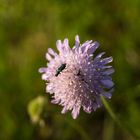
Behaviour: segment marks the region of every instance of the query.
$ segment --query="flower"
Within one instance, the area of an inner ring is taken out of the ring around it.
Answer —
[[[99,42],[87,41],[81,45],[78,34],[75,38],[75,44],[73,48],[69,47],[68,39],[64,39],[64,41],[58,40],[56,43],[57,48],[59,52],[59,54],[50,48],[48,49],[48,53],[46,53],[46,59],[48,60],[47,67],[39,68],[39,72],[44,74],[42,74],[42,79],[46,81],[47,82],[46,91],[52,94],[53,100],[50,102],[63,106],[61,113],[66,113],[68,110],[72,110],[72,116],[75,120],[76,119],[80,112],[80,108],[82,107],[85,112],[90,113],[100,107],[101,107],[102,103],[100,97],[102,95],[110,100],[113,90],[114,83],[112,81],[111,75],[114,71],[113,67],[107,64],[113,61],[113,57],[102,58],[102,56],[106,53],[104,52],[103,52],[94,57],[93,53],[94,53],[97,48],[99,47]]]

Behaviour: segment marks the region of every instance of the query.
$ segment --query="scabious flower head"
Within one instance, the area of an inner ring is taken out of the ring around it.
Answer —
[[[61,113],[65,113],[69,110],[72,110],[72,116],[75,120],[79,114],[81,106],[85,112],[90,113],[100,107],[101,107],[102,103],[100,97],[102,95],[107,98],[110,99],[112,94],[114,82],[113,84],[112,80],[111,75],[114,71],[114,70],[111,65],[106,65],[111,62],[112,62],[113,58],[112,57],[102,58],[102,57],[105,53],[103,52],[94,57],[94,53],[95,51],[99,46],[98,42],[88,41],[82,44],[80,44],[79,36],[75,36],[75,44],[73,48],[69,47],[68,39],[64,39],[64,41],[58,40],[56,43],[57,48],[59,52],[60,53],[57,53],[53,50],[50,48],[48,49],[48,53],[46,53],[46,59],[48,60],[47,67],[40,68],[39,71],[42,75],[42,79],[46,81],[47,85],[46,86],[46,92],[48,92],[53,95],[52,96],[53,98],[52,103],[57,104],[63,106]]]

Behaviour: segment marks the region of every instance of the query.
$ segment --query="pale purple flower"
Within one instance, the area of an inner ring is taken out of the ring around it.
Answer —
[[[47,85],[46,86],[46,91],[50,93],[50,95],[51,93],[53,98],[52,103],[57,104],[63,106],[61,113],[65,113],[69,110],[72,110],[72,116],[75,120],[79,114],[81,106],[85,112],[90,113],[94,110],[94,111],[102,105],[100,97],[102,95],[107,98],[110,99],[113,91],[113,87],[114,83],[112,81],[111,75],[114,71],[114,70],[111,65],[106,65],[111,62],[112,62],[113,58],[112,57],[102,58],[102,56],[106,53],[102,52],[96,56],[92,55],[99,46],[98,42],[86,41],[85,43],[81,44],[80,43],[79,36],[75,36],[75,44],[73,48],[69,47],[68,39],[64,39],[64,41],[58,40],[56,43],[57,48],[59,52],[59,54],[50,48],[48,49],[48,53],[46,53],[46,59],[48,60],[47,67],[41,68],[39,70],[40,73],[44,73],[42,75],[42,79],[46,81]]]

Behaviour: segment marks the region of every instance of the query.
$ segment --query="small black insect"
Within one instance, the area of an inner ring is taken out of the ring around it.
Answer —
[[[80,73],[80,69],[77,74],[77,76],[78,76],[82,75]]]
[[[84,80],[84,76],[81,74],[80,69],[77,74],[77,77],[78,75],[81,79],[81,81],[85,81],[83,82],[88,83]]]
[[[62,64],[56,71],[55,77],[56,76],[57,76],[65,69],[66,65],[66,63]]]

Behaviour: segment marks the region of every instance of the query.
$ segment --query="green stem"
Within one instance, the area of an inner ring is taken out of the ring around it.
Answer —
[[[117,124],[121,129],[122,127],[122,130],[124,130],[128,132],[129,132],[129,133],[132,137],[137,139],[138,137],[139,136],[135,136],[137,135],[123,123],[125,122],[121,122],[117,116],[115,114],[111,108],[109,104],[103,96],[101,94],[101,99],[106,109],[112,118]]]
[[[121,122],[120,121],[112,110],[110,106],[104,97],[101,95],[101,99],[106,109],[112,118],[118,125],[122,127]]]

